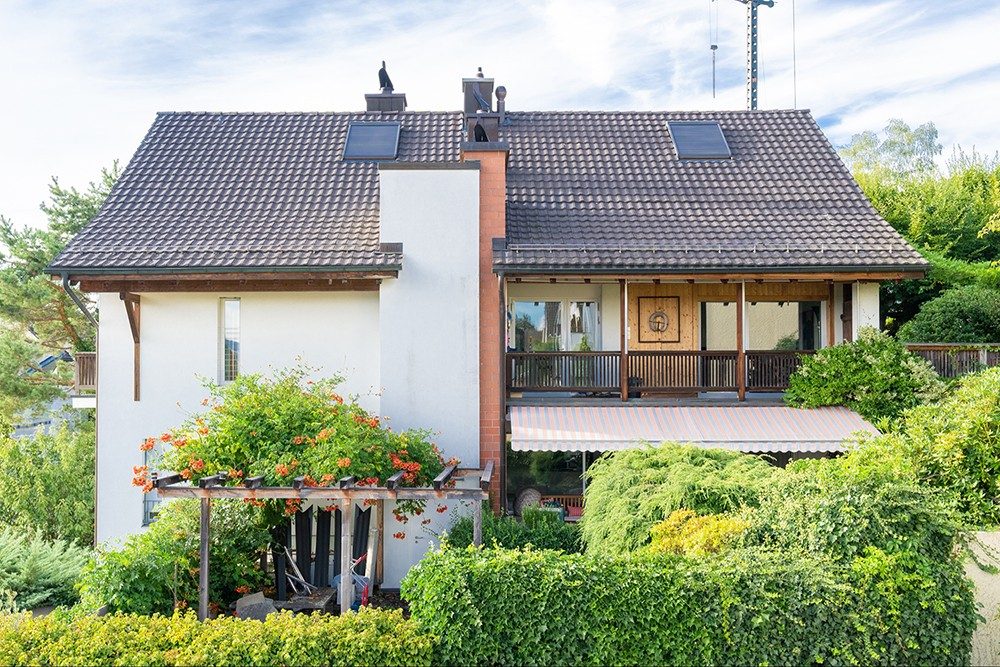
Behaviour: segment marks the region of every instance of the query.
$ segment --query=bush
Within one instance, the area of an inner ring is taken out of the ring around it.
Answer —
[[[937,401],[945,394],[945,385],[926,361],[909,352],[903,345],[887,335],[870,328],[863,328],[856,341],[822,349],[815,354],[804,358],[801,366],[790,378],[789,387],[784,396],[786,402],[793,406],[811,408],[826,406],[847,406],[871,422],[896,419],[908,408]]]
[[[0,529],[0,591],[13,598],[0,603],[0,607],[28,610],[44,606],[71,604],[77,600],[74,584],[89,556],[89,551],[74,543],[61,540],[49,541],[32,531],[5,527]]]
[[[720,552],[736,541],[749,525],[745,520],[718,514],[700,516],[687,509],[672,512],[666,520],[653,526],[651,530],[651,542],[646,549],[651,553],[690,555],[705,555]]]
[[[78,424],[72,431],[64,427],[50,435],[38,434],[32,437],[15,439],[7,436],[0,430],[0,523],[35,531],[48,540],[64,539],[88,546],[93,543],[94,513],[95,432],[93,423],[84,421]]]
[[[851,457],[864,455],[852,453],[843,458],[796,462],[780,475],[776,476],[761,495],[759,506],[745,513],[750,528],[741,536],[744,543],[776,550],[800,550],[820,554],[841,562],[848,562],[874,548],[892,554],[911,552],[942,562],[950,559],[958,530],[958,523],[950,498],[920,484],[910,475],[891,464],[882,469],[864,467]]]
[[[323,614],[299,615],[283,612],[258,621],[225,617],[199,623],[191,611],[168,617],[159,616],[112,615],[101,617],[58,614],[32,619],[29,615],[0,617],[0,663],[7,665],[56,665],[79,664],[128,665],[303,665],[430,665],[434,643],[432,638],[418,632],[414,622],[404,619],[401,612],[364,609],[360,612],[337,616]]]
[[[980,286],[966,286],[945,291],[942,295],[923,304],[915,317],[900,328],[898,338],[904,341],[930,343],[1000,343],[1000,291]]]
[[[874,456],[887,456],[893,451],[905,458],[918,483],[938,494],[953,494],[965,525],[987,529],[1000,523],[1000,368],[993,368],[961,379],[953,392],[938,405],[917,408],[906,414],[898,434],[874,438],[862,444],[862,448],[872,450]]]
[[[306,486],[331,486],[342,476],[355,475],[360,487],[382,483],[398,471],[406,471],[401,482],[403,486],[427,486],[445,466],[440,454],[426,431],[411,430],[398,432],[382,427],[380,420],[352,401],[346,401],[334,391],[340,378],[312,382],[305,379],[312,369],[300,366],[277,372],[273,379],[254,374],[241,375],[227,386],[208,385],[212,397],[202,402],[209,410],[193,417],[177,429],[145,440],[139,448],[149,452],[160,442],[165,448],[159,463],[162,469],[175,471],[194,482],[206,476],[226,471],[230,477],[226,484],[239,485],[246,476],[264,476],[264,485],[290,486],[294,478],[302,476]],[[265,501],[268,525],[276,526],[300,508],[301,501]],[[139,467],[133,483],[149,491],[152,487],[147,467]],[[416,503],[398,502],[397,511],[413,509]]]
[[[530,545],[540,549],[548,549],[574,553],[582,552],[582,545],[578,525],[564,522],[557,514],[536,508],[525,508],[523,522],[508,516],[496,517],[486,504],[483,511],[483,544],[509,548],[521,548]],[[471,545],[473,541],[473,522],[471,517],[461,517],[449,530],[447,540],[451,546],[462,548]]]
[[[145,532],[129,536],[120,550],[100,551],[84,569],[79,584],[83,605],[92,610],[105,604],[110,611],[145,614],[155,613],[168,614],[176,607],[197,607],[199,560],[199,503],[195,500],[177,500],[164,503],[157,520]],[[258,554],[270,543],[270,535],[263,525],[259,510],[237,500],[217,500],[212,502],[210,557],[210,602],[217,608],[224,608],[243,593],[263,585],[265,577],[259,566]]]
[[[666,443],[657,447],[614,452],[595,461],[588,470],[589,481],[585,493],[586,509],[581,522],[582,534],[588,553],[612,555],[635,551],[649,542],[651,526],[665,520],[675,510],[686,508],[702,514],[721,513],[756,504],[758,493],[776,469],[759,458],[732,451]]]
[[[429,553],[403,580],[403,594],[420,629],[440,637],[435,663],[450,665],[820,664],[967,664],[977,617],[971,587],[954,561],[938,563],[916,555],[892,556],[874,550],[847,565],[791,552],[731,550],[717,557],[690,558],[637,555],[612,559],[547,551],[446,549]]]

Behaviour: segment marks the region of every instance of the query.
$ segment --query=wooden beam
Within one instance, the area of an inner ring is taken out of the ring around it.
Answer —
[[[745,283],[741,282],[739,286],[739,294],[736,303],[737,307],[736,316],[736,330],[737,358],[736,363],[737,385],[738,401],[744,401],[746,397],[746,357],[744,339],[744,323],[745,301],[746,292],[745,287]]]
[[[457,465],[449,465],[442,472],[433,479],[432,483],[434,490],[440,490],[445,483],[449,480],[457,468]]]
[[[217,486],[226,480],[228,476],[223,473],[221,473],[214,475],[205,477],[200,479],[198,483],[199,488],[206,489]]]
[[[378,291],[382,279],[300,279],[266,280],[255,279],[229,280],[196,279],[190,280],[173,279],[157,280],[126,280],[107,278],[83,278],[79,284],[79,289],[84,292],[120,292],[139,293],[162,292],[253,292],[328,291]]]
[[[137,403],[140,399],[140,360],[141,356],[140,351],[140,296],[126,291],[121,291],[119,295],[124,304],[133,340],[133,383],[134,387],[133,396],[133,400]]]
[[[487,463],[480,478],[480,488],[487,491],[491,483],[494,469],[494,461],[490,460]]]
[[[154,473],[150,476],[155,488],[160,489],[179,482],[183,479],[180,474],[168,474],[164,475],[159,473]]]
[[[264,476],[247,477],[243,483],[244,487],[248,489],[257,489],[263,487]]]
[[[400,470],[387,479],[386,483],[386,487],[391,490],[396,489],[399,485],[402,479],[405,474],[405,470]]]
[[[202,498],[206,497],[240,499],[297,499],[322,501],[331,500],[337,501],[392,500],[437,500],[447,498],[467,500],[488,499],[488,493],[480,489],[443,489],[403,487],[393,490],[375,487],[355,487],[347,488],[325,487],[307,487],[300,489],[289,487],[266,487],[251,489],[235,486],[214,486],[210,488],[201,488],[190,486],[171,485],[158,490],[160,498]]]
[[[348,488],[353,486],[356,480],[356,477],[352,475],[343,477],[338,480],[338,485],[340,489]]]
[[[200,509],[199,575],[199,596],[198,617],[200,621],[205,621],[208,617],[209,576],[210,515],[211,498],[201,498]]]
[[[827,341],[829,347],[835,345],[835,333],[836,329],[835,324],[835,284],[831,281],[828,288],[828,296],[826,309],[827,329]]]
[[[304,486],[304,476],[300,476],[293,479],[292,488],[301,490]]]
[[[628,371],[627,348],[626,323],[627,297],[627,284],[625,279],[619,280],[620,303],[620,334],[619,338],[620,346],[619,362],[620,368],[620,397],[623,402],[628,401]]]
[[[651,282],[658,278],[661,282],[705,281],[733,281],[761,279],[765,281],[822,281],[827,280],[873,282],[908,279],[921,279],[926,273],[922,271],[818,272],[813,273],[799,272],[747,272],[721,273],[716,271],[709,273],[609,274],[592,273],[588,274],[559,274],[559,282],[582,282],[586,278],[598,281],[614,282],[626,279],[632,282],[644,281]],[[548,282],[552,274],[525,274],[514,277],[515,280]]]

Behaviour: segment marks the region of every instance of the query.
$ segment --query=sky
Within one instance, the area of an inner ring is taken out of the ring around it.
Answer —
[[[397,92],[405,92],[412,110],[452,110],[461,108],[461,77],[474,75],[477,67],[508,89],[507,108],[513,110],[745,109],[745,7],[734,0],[661,0],[654,2],[583,0],[487,1],[423,0],[419,2],[211,0],[0,0],[0,213],[20,225],[44,224],[39,208],[53,175],[64,185],[83,187],[114,161],[126,164],[159,110],[280,111],[363,110],[365,92],[377,92],[377,69],[384,58]],[[900,118],[912,125],[934,121],[947,152],[955,144],[989,153],[1000,149],[1000,0],[775,0],[774,8],[760,7],[760,108],[810,108],[835,145],[846,144],[854,133],[883,127],[889,119]],[[717,93],[713,98],[710,38],[717,44]]]

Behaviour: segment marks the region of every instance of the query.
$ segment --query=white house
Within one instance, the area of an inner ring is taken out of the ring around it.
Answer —
[[[104,542],[143,529],[144,498],[130,482],[142,438],[174,426],[206,396],[200,378],[225,382],[235,374],[291,365],[297,359],[347,377],[345,389],[397,427],[431,427],[445,453],[472,467],[497,461],[496,504],[508,507],[526,485],[571,504],[588,454],[633,445],[639,439],[677,439],[792,457],[836,450],[843,435],[865,424],[849,411],[793,411],[773,400],[804,353],[853,337],[861,325],[879,326],[878,282],[922,275],[925,263],[871,207],[807,111],[661,112],[508,112],[503,89],[480,77],[463,80],[463,110],[452,112],[407,112],[405,96],[388,90],[366,97],[367,111],[339,113],[160,113],[99,214],[49,267],[50,273],[97,297],[100,313],[97,384],[97,540]],[[387,551],[385,583],[393,586],[426,546],[426,541]],[[524,462],[534,449],[561,453],[555,470],[543,481],[527,479]],[[384,538],[398,530],[389,519]]]

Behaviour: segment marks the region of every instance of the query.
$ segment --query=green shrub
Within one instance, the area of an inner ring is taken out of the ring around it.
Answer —
[[[239,485],[246,476],[264,476],[264,485],[290,485],[294,478],[302,476],[307,486],[330,486],[343,476],[354,475],[362,486],[382,482],[402,470],[402,486],[428,486],[445,465],[438,449],[429,439],[429,432],[416,430],[394,431],[382,425],[379,418],[334,392],[341,378],[312,381],[306,379],[314,369],[298,366],[278,371],[271,378],[249,373],[224,386],[207,384],[211,397],[203,402],[207,409],[172,431],[145,439],[139,449],[150,452],[160,443],[164,449],[158,462],[162,470],[172,470],[194,483],[205,476],[227,471],[230,485]],[[300,508],[300,501],[264,501],[268,526],[277,526]],[[147,467],[139,468],[132,483],[147,490],[153,488]],[[397,504],[397,511],[405,513],[420,504],[406,501]]]
[[[870,450],[873,456],[888,457],[892,451],[905,459],[919,483],[939,494],[954,494],[964,523],[970,526],[986,528],[1000,524],[1000,368],[993,368],[961,379],[953,392],[939,404],[917,408],[907,413],[897,434],[873,438],[862,444],[861,450]]]
[[[414,619],[423,630],[440,637],[435,663],[450,665],[612,665],[665,664],[722,665],[803,664],[968,664],[976,615],[971,587],[954,561],[936,562],[916,555],[892,556],[873,551],[845,566],[819,556],[752,550],[730,550],[717,557],[688,558],[641,555],[613,558],[543,551],[446,549],[429,553],[405,578],[401,587]]]
[[[74,543],[61,540],[51,541],[30,530],[2,527],[0,531],[0,591],[5,591],[14,597],[1,606],[24,610],[28,610],[43,606],[71,604],[77,600],[74,584],[89,556],[89,551]]]
[[[335,616],[325,614],[295,615],[285,612],[270,616],[264,621],[243,620],[232,617],[222,617],[201,623],[189,612],[167,617],[161,616],[111,615],[102,617],[56,614],[41,618],[11,615],[0,617],[0,663],[7,665],[55,665],[78,664],[127,665],[211,665],[215,666],[276,665],[431,665],[433,638],[418,632],[414,622],[404,619],[401,612],[364,609],[360,613]]]
[[[615,452],[597,460],[589,468],[585,511],[581,522],[582,534],[588,553],[612,555],[635,551],[649,542],[651,526],[664,520],[675,510],[686,508],[701,514],[729,512],[745,505],[756,505],[758,492],[776,469],[759,458],[731,451],[665,443],[657,447]]]
[[[13,439],[0,431],[0,523],[36,531],[49,540],[65,539],[89,546],[93,543],[94,508],[95,430],[92,422],[82,421],[72,430],[64,427],[50,435],[40,434],[27,438]]]
[[[540,549],[558,550],[570,553],[576,553],[583,550],[578,525],[562,521],[557,514],[534,508],[526,508],[523,522],[509,516],[497,517],[486,505],[483,511],[483,544],[509,548],[521,548],[530,545]],[[473,540],[473,522],[471,517],[461,517],[449,530],[447,539],[450,545],[461,548],[471,545]]]
[[[744,543],[764,546],[773,550],[801,550],[821,554],[842,562],[862,556],[872,547],[889,553],[914,552],[934,560],[945,561],[950,558],[958,530],[958,524],[951,499],[934,490],[921,485],[910,475],[890,462],[884,469],[871,468],[852,459],[852,453],[841,459],[826,459],[797,462],[775,477],[761,494],[759,506],[743,513],[750,526],[742,536]]]
[[[898,334],[900,340],[912,342],[937,343],[1000,343],[1000,290],[972,285],[949,290],[922,305],[915,317],[900,328]]]
[[[790,378],[789,387],[784,396],[786,402],[793,406],[811,408],[826,406],[847,406],[871,422],[896,419],[908,408],[938,400],[945,394],[945,385],[926,361],[909,352],[903,345],[887,335],[870,328],[863,328],[856,341],[822,349],[815,354],[804,358],[801,366]]]
[[[110,611],[145,614],[155,613],[168,614],[176,607],[197,606],[199,555],[199,501],[175,500],[164,504],[157,520],[145,532],[129,536],[120,550],[100,551],[85,568],[79,583],[82,601],[87,608],[95,608],[106,605]],[[270,535],[263,525],[259,510],[239,501],[219,500],[212,502],[210,558],[210,601],[222,608],[241,595],[236,589],[257,588],[265,581],[264,573],[260,571],[258,554],[270,543]]]
[[[749,525],[746,520],[719,514],[699,515],[690,510],[684,509],[671,513],[666,520],[653,526],[651,530],[651,541],[646,549],[651,553],[690,555],[703,555],[717,553],[727,548],[739,538]]]

